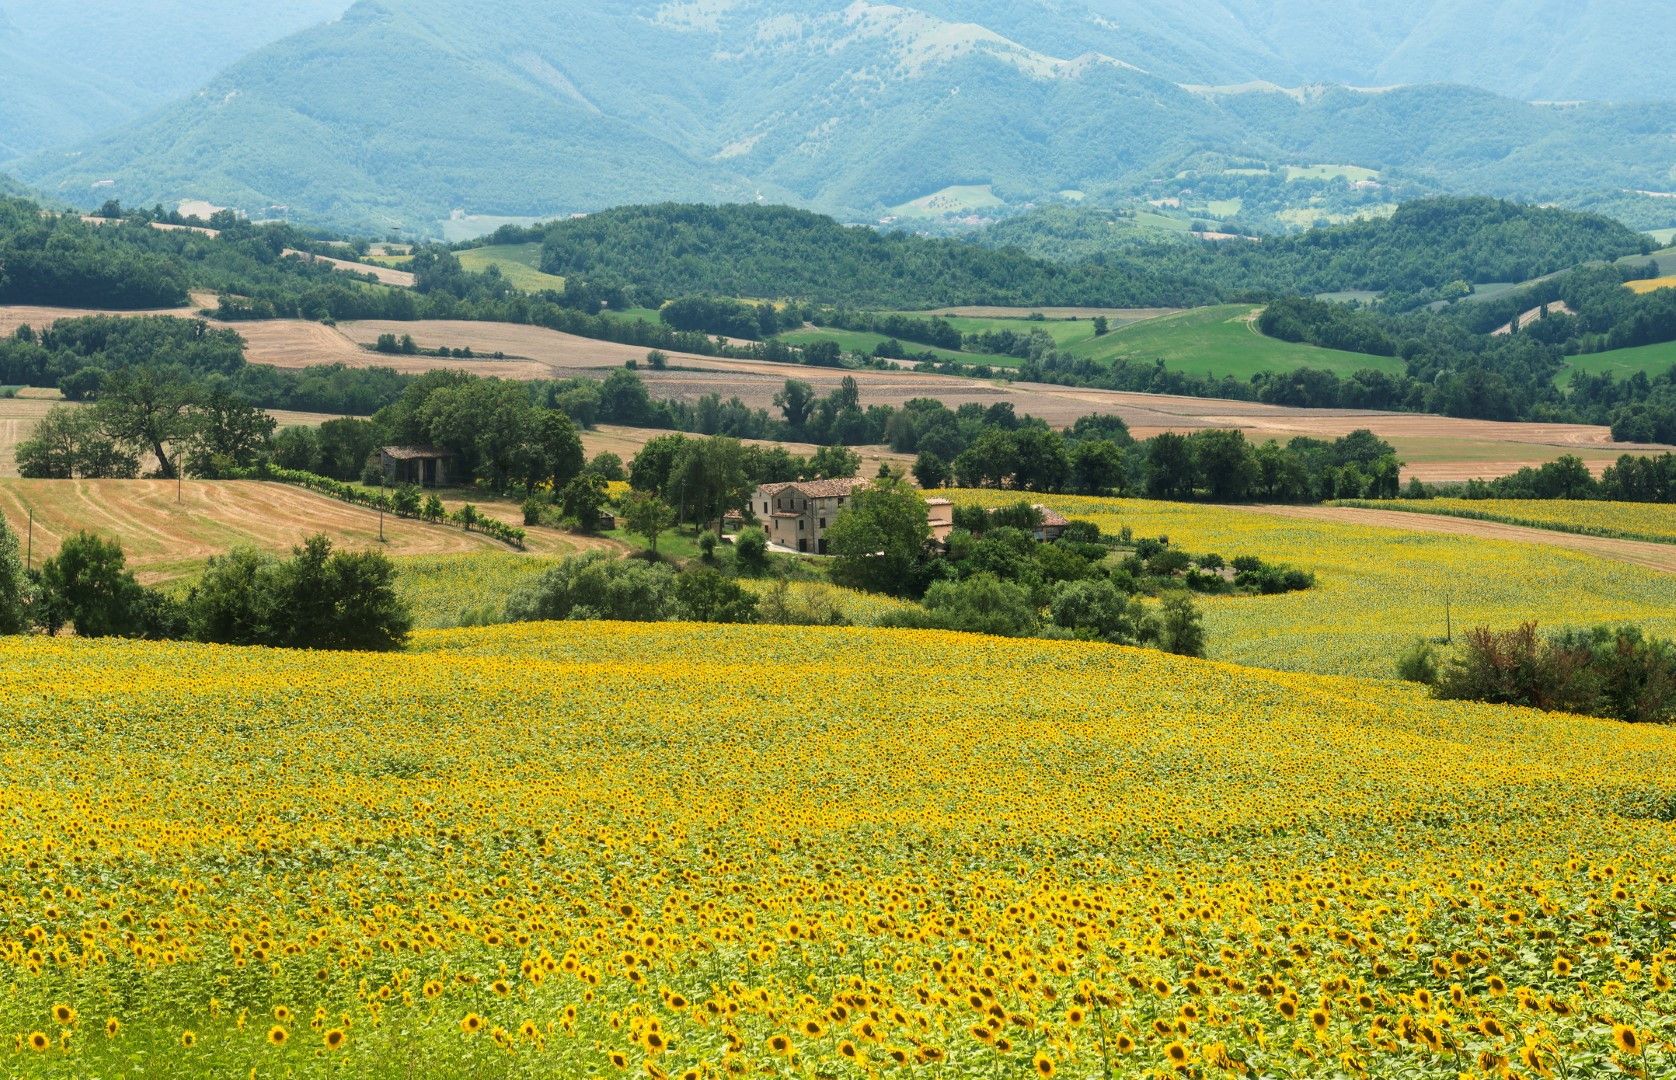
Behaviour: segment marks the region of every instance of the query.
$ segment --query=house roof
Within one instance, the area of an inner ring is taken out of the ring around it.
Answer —
[[[1054,527],[1063,528],[1068,526],[1071,522],[1066,518],[1052,509],[1037,504],[1034,508],[1041,513],[1041,526],[1046,527]]]
[[[807,498],[843,497],[851,495],[858,489],[867,487],[870,482],[864,479],[849,478],[845,479],[784,482],[763,485],[759,490],[761,494],[771,497],[784,491],[794,489]]]
[[[444,459],[453,457],[450,452],[434,447],[410,446],[391,446],[381,448],[381,453],[396,460]]]

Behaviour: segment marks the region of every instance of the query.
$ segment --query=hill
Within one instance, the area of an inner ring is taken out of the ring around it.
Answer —
[[[158,955],[156,968],[110,963],[93,976],[53,963],[0,1004],[0,1024],[46,1030],[55,1003],[102,1029],[109,1000],[125,1001],[113,1037],[74,1038],[52,1058],[77,1075],[132,1071],[206,1077],[241,1070],[367,1074],[398,1058],[428,1077],[472,1072],[496,1030],[514,1046],[519,1075],[584,1075],[659,1048],[657,1068],[677,1076],[720,1055],[699,997],[727,1013],[747,1072],[780,1070],[787,1051],[812,1071],[889,1066],[892,1050],[964,1073],[1102,1074],[1103,1056],[1077,987],[1132,975],[1148,989],[1125,1000],[1171,1029],[1188,1005],[1195,1049],[1139,1020],[1121,1045],[1125,1066],[1190,1053],[1307,1074],[1315,1036],[1272,1037],[1284,1012],[1320,1011],[1326,1038],[1351,1046],[1372,1075],[1445,1076],[1407,1042],[1365,1035],[1357,994],[1422,1027],[1451,982],[1475,1021],[1574,1060],[1608,1058],[1617,1016],[1668,1037],[1649,973],[1594,1010],[1595,993],[1554,970],[1609,971],[1668,949],[1660,909],[1676,866],[1668,839],[1676,734],[1667,729],[1430,700],[1393,682],[1274,674],[1099,645],[848,629],[577,623],[418,633],[410,654],[377,655],[33,638],[0,640],[0,728],[9,742],[12,833],[55,837],[52,861],[19,859],[17,891],[42,929],[73,918],[90,949]],[[1035,1027],[987,1028],[967,1003],[1014,963],[1006,1003]],[[64,914],[62,894],[95,896],[166,939],[126,941],[127,927]],[[201,992],[249,954],[289,988],[278,1021],[271,991],[232,980],[211,1002]],[[415,984],[379,1003],[386,1022],[333,1025],[375,982]],[[143,853],[170,849],[169,879],[222,919],[186,919]],[[1565,1011],[1533,1019],[1501,985],[1537,986]],[[411,942],[388,975],[335,958],[378,953]],[[1428,960],[1457,953],[1483,977],[1432,976]],[[1135,948],[1158,933],[1160,902],[1175,913],[1169,948]],[[670,1004],[646,1006],[647,979],[669,982]],[[1045,943],[1046,927],[1074,926],[1075,947]],[[1468,1056],[1497,1043],[1450,1028]],[[368,903],[371,888],[437,903]],[[62,746],[76,746],[76,787],[66,786]],[[876,962],[867,976],[839,974],[860,955]],[[1191,990],[1211,987],[1218,1007],[1202,1010]],[[1125,953],[1121,968],[1083,958]]]
[[[548,273],[630,283],[649,298],[692,294],[799,299],[856,306],[925,307],[972,305],[1108,306],[1189,306],[1243,295],[1309,293],[1356,289],[1422,293],[1458,280],[1472,283],[1521,280],[1588,261],[1646,251],[1651,240],[1605,217],[1478,198],[1437,198],[1406,204],[1387,219],[1353,223],[1254,244],[1239,241],[1096,245],[1075,249],[1082,258],[1061,265],[1020,250],[842,226],[831,218],[783,207],[668,205],[623,207],[546,227],[541,265]],[[1021,238],[1023,222],[998,232],[991,245]]]
[[[1118,358],[1140,361],[1162,360],[1169,368],[1201,376],[1232,376],[1243,381],[1260,372],[1286,372],[1303,367],[1331,371],[1345,378],[1367,368],[1401,374],[1406,366],[1399,358],[1302,345],[1267,337],[1255,326],[1258,309],[1250,305],[1226,305],[1203,308],[1121,327],[1102,337],[1079,340],[1067,350],[1073,356],[1108,361]]]
[[[136,118],[196,90],[221,69],[255,49],[342,13],[353,0],[290,0],[280,5],[254,0],[218,0],[209,6],[189,0],[145,0],[100,6],[96,13],[80,5],[47,0],[8,0],[0,12],[0,161],[70,144]]]
[[[133,204],[190,197],[354,227],[435,232],[454,214],[549,215],[659,199],[784,201],[868,218],[950,189],[982,190],[1006,207],[1072,189],[1097,195],[1146,187],[1208,151],[1255,160],[1276,168],[1337,161],[1424,179],[1446,188],[1557,201],[1668,185],[1667,131],[1676,119],[1676,105],[1539,107],[1462,86],[1401,87],[1384,92],[1240,84],[1258,64],[1212,62],[1209,42],[1177,50],[1210,22],[1181,3],[1141,19],[1138,35],[1076,4],[982,2],[919,8],[809,0],[706,5],[630,0],[562,8],[529,0],[462,6],[443,0],[362,1],[340,20],[270,45],[227,69],[200,92],[112,135],[23,163],[23,178],[76,199],[115,196]]]

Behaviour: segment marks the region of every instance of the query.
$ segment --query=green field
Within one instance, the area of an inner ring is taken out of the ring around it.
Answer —
[[[920,218],[933,218],[956,214],[999,208],[1006,204],[994,194],[992,185],[958,185],[949,187],[891,208],[888,213],[897,217]]]
[[[1027,335],[1036,330],[1046,332],[1059,348],[1066,348],[1079,342],[1092,339],[1095,333],[1092,318],[1060,319],[1044,319],[956,316],[937,316],[964,334],[1009,331]],[[927,318],[924,312],[901,312],[895,313],[912,318]],[[1124,320],[1108,317],[1108,324],[1113,327],[1124,325]]]
[[[599,313],[608,318],[620,321],[645,321],[655,323],[661,322],[661,315],[659,309],[647,308],[628,308],[620,310],[605,309]]]
[[[833,329],[814,329],[797,331],[779,335],[778,339],[790,345],[806,345],[821,341],[835,341],[844,351],[872,355],[874,349],[888,338],[884,334]],[[944,360],[951,360],[968,364],[983,364],[995,367],[1018,367],[1022,361],[1014,357],[953,351],[902,340],[905,351],[916,354],[929,352]]]
[[[532,242],[518,245],[496,245],[462,250],[456,253],[463,268],[470,271],[481,272],[492,266],[497,267],[508,282],[516,288],[532,292],[547,290],[564,291],[564,278],[540,271],[541,244]]]
[[[1161,358],[1169,368],[1193,374],[1223,376],[1247,379],[1260,372],[1283,372],[1306,366],[1331,371],[1344,377],[1364,368],[1402,374],[1406,367],[1400,358],[1353,353],[1270,339],[1259,333],[1251,316],[1260,309],[1250,305],[1224,305],[1193,310],[1129,325],[1098,339],[1089,338],[1067,349],[1073,355],[1106,361],[1122,358],[1145,362]]]
[[[1562,385],[1568,383],[1573,372],[1580,371],[1591,374],[1607,373],[1616,378],[1625,378],[1640,372],[1650,377],[1660,375],[1676,366],[1676,341],[1657,344],[1568,357],[1566,365],[1555,378]]]
[[[1648,233],[1654,240],[1662,246],[1667,246],[1676,245],[1676,228],[1667,228],[1663,229],[1653,230]]]
[[[1310,166],[1287,166],[1284,171],[1287,181],[1344,179],[1348,182],[1379,179],[1380,175],[1378,171],[1354,165],[1314,165]]]

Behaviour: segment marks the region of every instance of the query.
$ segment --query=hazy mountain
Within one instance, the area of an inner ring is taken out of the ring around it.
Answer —
[[[79,140],[127,121],[196,89],[230,63],[293,32],[340,15],[352,0],[286,0],[282,3],[241,0],[0,0],[0,160]]]
[[[112,195],[134,203],[196,196],[254,211],[279,204],[303,216],[345,225],[431,229],[453,210],[502,215],[547,215],[657,199],[772,199],[865,215],[956,185],[989,185],[997,198],[1016,203],[1068,188],[1096,193],[1127,190],[1211,152],[1274,164],[1349,163],[1457,190],[1567,201],[1587,192],[1671,186],[1670,141],[1676,106],[1541,108],[1465,87],[1411,87],[1378,94],[1337,89],[1211,91],[1208,87],[1323,70],[1330,60],[1350,83],[1381,82],[1378,70],[1356,73],[1356,55],[1428,65],[1426,43],[1440,40],[1444,5],[1420,2],[1397,14],[1385,0],[1157,0],[1144,6],[1120,0],[919,0],[915,7],[847,0],[601,0],[585,5],[503,0],[489,8],[446,0],[362,0],[338,21],[280,40],[237,63],[185,100],[71,153],[38,156],[19,167],[24,179],[82,202]],[[1621,8],[1631,0],[1574,0],[1577,18]],[[1467,0],[1488,19],[1513,4]]]

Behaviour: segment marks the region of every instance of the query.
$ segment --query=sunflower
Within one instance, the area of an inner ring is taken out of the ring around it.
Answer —
[[[626,1069],[628,1066],[628,1058],[622,1051],[612,1051],[608,1056],[611,1063],[616,1069]]]
[[[1128,1053],[1133,1051],[1136,1045],[1133,1038],[1126,1033],[1120,1033],[1115,1040],[1115,1048],[1121,1053]]]
[[[460,1026],[462,1031],[468,1034],[474,1034],[482,1028],[484,1021],[482,1017],[475,1013],[469,1013],[464,1016],[460,1022]]]
[[[1185,1064],[1188,1058],[1188,1052],[1185,1046],[1178,1041],[1174,1041],[1165,1046],[1165,1055],[1172,1064],[1179,1065]]]
[[[1620,1050],[1626,1054],[1637,1055],[1641,1053],[1644,1048],[1643,1042],[1634,1028],[1623,1024],[1614,1024],[1613,1029],[1613,1039]]]
[[[109,1017],[105,1024],[105,1032],[108,1038],[113,1038],[119,1033],[121,1025],[119,1020],[114,1017]]]
[[[184,1031],[180,1033],[180,1044],[189,1050],[198,1044],[198,1036],[196,1032],[190,1031]]]
[[[38,1052],[45,1051],[50,1045],[50,1040],[43,1032],[35,1031],[28,1036],[28,1044],[30,1048]]]
[[[77,1014],[73,1008],[65,1004],[58,1004],[53,1007],[52,1012],[53,1019],[60,1025],[67,1026],[74,1022]]]
[[[772,1035],[767,1041],[767,1045],[775,1054],[788,1055],[792,1052],[792,1042],[788,1036],[781,1034]]]
[[[429,999],[433,999],[440,995],[443,991],[443,984],[438,980],[433,979],[426,982],[423,986],[422,991],[425,998]]]
[[[1034,1056],[1032,1064],[1037,1075],[1043,1077],[1050,1077],[1054,1075],[1056,1066],[1052,1058],[1045,1054],[1039,1052]]]
[[[276,1046],[281,1046],[286,1042],[289,1036],[287,1030],[282,1026],[276,1024],[270,1028],[267,1034],[267,1038],[270,1043]]]
[[[346,1040],[346,1033],[340,1028],[333,1028],[326,1031],[323,1038],[323,1043],[328,1050],[336,1050],[342,1047]]]

